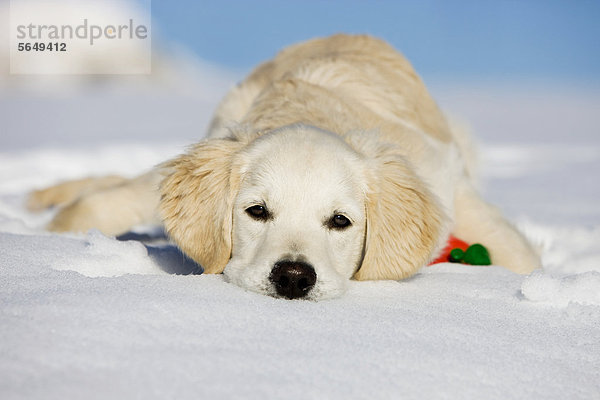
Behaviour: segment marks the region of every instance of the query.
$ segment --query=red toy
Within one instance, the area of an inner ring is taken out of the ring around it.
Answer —
[[[451,235],[450,235],[446,246],[437,258],[428,265],[446,262],[460,263],[472,265],[490,265],[491,261],[487,250],[482,244],[474,244],[470,246],[469,244]]]

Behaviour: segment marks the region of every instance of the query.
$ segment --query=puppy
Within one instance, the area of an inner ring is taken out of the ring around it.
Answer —
[[[133,180],[111,177],[69,182],[31,194],[29,206],[38,209],[54,205],[61,207],[48,229],[55,231],[84,231],[93,227],[111,235],[123,234],[136,224],[162,221],[170,238],[208,273],[224,273],[227,280],[244,288],[276,297],[318,300],[342,295],[348,280],[404,279],[432,260],[444,246],[450,233],[468,242],[485,244],[494,263],[518,273],[527,273],[540,266],[540,259],[525,238],[506,221],[498,210],[482,200],[473,186],[466,135],[458,129],[452,129],[408,61],[385,42],[368,36],[337,35],[293,45],[259,67],[225,97],[215,114],[206,138],[180,156]]]

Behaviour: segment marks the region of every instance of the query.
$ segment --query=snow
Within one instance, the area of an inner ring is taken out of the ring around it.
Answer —
[[[550,113],[543,127],[533,126],[527,117],[528,106],[534,116],[540,113],[532,101],[517,102],[503,89],[488,88],[495,98],[486,108],[480,94],[470,98],[467,91],[442,93],[443,104],[474,121],[476,130],[482,130],[482,179],[485,196],[496,204],[542,249],[544,269],[523,277],[499,267],[472,267],[442,264],[427,268],[406,281],[352,282],[343,298],[320,302],[280,300],[248,292],[224,281],[222,276],[200,275],[196,266],[165,240],[159,229],[142,227],[128,236],[136,240],[117,240],[93,230],[83,235],[49,233],[42,229],[53,213],[29,214],[23,206],[27,191],[65,179],[110,173],[134,175],[177,153],[200,136],[211,110],[228,84],[224,73],[204,70],[204,81],[223,82],[198,96],[187,86],[183,92],[161,86],[74,90],[65,94],[5,92],[0,97],[0,119],[8,122],[8,135],[0,139],[0,396],[4,399],[31,398],[256,398],[377,398],[600,399],[600,189],[597,183],[600,169],[600,143],[596,113],[574,123],[578,131],[561,136],[570,114]],[[598,95],[571,93],[559,99],[569,106],[592,112],[600,103]],[[511,129],[494,137],[500,111]],[[21,119],[25,112],[44,116],[44,110],[60,114],[48,119]],[[93,116],[91,133],[83,129]],[[119,126],[132,135],[119,137]],[[484,115],[495,115],[486,127]]]
[[[600,286],[600,272],[588,272],[580,274],[557,277],[537,271],[526,278],[521,287],[522,292],[525,297],[531,301],[544,302],[561,306],[567,306],[571,303],[587,304],[600,306],[600,292],[598,289]]]

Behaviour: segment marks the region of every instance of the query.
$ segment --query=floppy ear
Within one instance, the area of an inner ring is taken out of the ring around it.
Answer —
[[[222,273],[231,255],[232,206],[239,182],[239,176],[233,165],[236,152],[244,145],[235,139],[211,139],[200,143],[191,148],[187,153],[167,162],[161,166],[167,174],[161,184],[160,212],[167,232],[184,253],[201,265],[206,273]]]
[[[411,276],[421,267],[428,263],[439,249],[440,243],[447,231],[447,219],[434,196],[417,176],[403,157],[392,153],[389,148],[384,150],[380,149],[373,160],[375,164],[370,179],[366,202],[367,228],[364,259],[360,268],[354,275],[354,279],[361,280],[401,279]]]

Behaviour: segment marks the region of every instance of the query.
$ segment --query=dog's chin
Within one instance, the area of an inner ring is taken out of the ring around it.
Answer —
[[[226,281],[233,284],[250,291],[277,298],[286,298],[278,294],[273,284],[269,279],[271,271],[271,264],[266,264],[262,266],[253,266],[246,263],[241,263],[231,260],[223,271]],[[346,292],[348,285],[348,280],[339,275],[338,273],[325,271],[318,271],[317,276],[317,281],[312,289],[303,297],[297,300],[304,300],[317,301],[331,299],[340,297]]]

